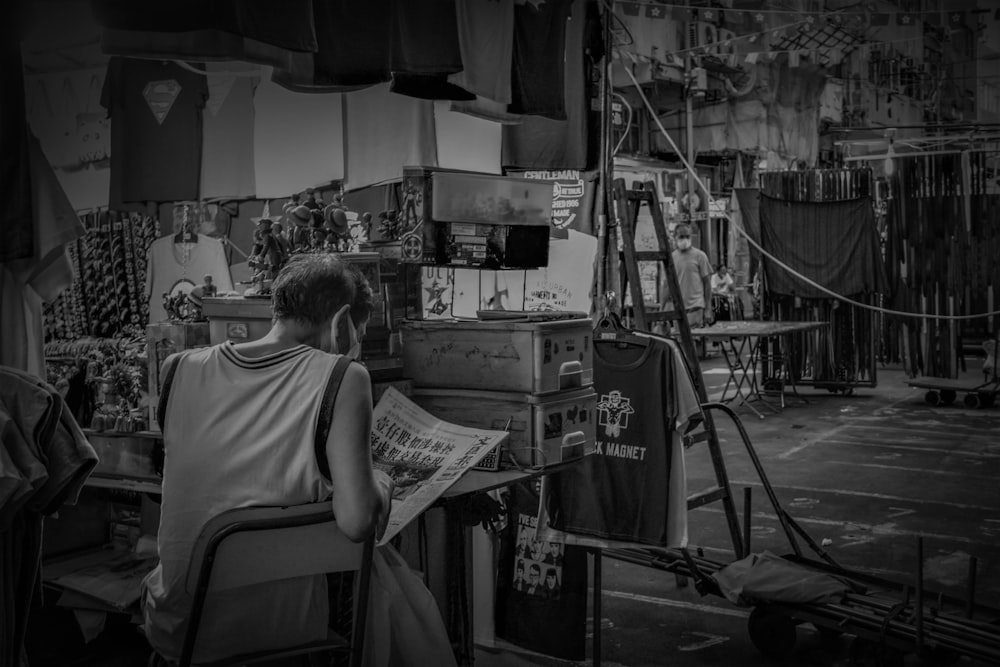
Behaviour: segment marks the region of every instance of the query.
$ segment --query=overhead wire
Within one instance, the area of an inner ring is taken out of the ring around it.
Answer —
[[[797,271],[767,251],[758,243],[739,225],[735,225],[728,213],[723,212],[723,215],[748,243],[777,266],[789,273],[799,280],[813,287],[834,299],[856,307],[888,315],[919,319],[942,320],[975,320],[1000,315],[1000,310],[968,315],[949,315],[909,312],[886,308],[857,301],[833,291]],[[702,190],[707,198],[710,192],[693,167],[686,159],[670,135],[663,126],[653,107],[638,82],[629,69],[625,68],[626,73],[635,87],[647,110],[655,122],[658,129],[670,145],[689,174]]]

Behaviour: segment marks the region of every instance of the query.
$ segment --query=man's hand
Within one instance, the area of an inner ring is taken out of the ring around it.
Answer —
[[[387,528],[392,502],[392,495],[394,491],[394,483],[392,479],[388,474],[381,470],[376,469],[374,471],[375,480],[380,499],[381,508],[376,529],[376,541],[380,541]]]
[[[704,312],[704,322],[706,326],[708,326],[714,323],[714,312],[712,308],[706,308]]]

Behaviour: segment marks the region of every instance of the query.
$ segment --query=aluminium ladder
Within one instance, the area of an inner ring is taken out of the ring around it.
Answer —
[[[615,224],[609,225],[607,242],[610,256],[617,252],[616,228],[621,233],[625,272],[623,282],[627,282],[630,291],[634,315],[633,320],[636,330],[650,332],[653,322],[674,322],[678,333],[677,341],[686,360],[699,401],[703,405],[708,404],[708,398],[688,320],[683,309],[668,311],[647,311],[642,293],[639,270],[639,261],[661,261],[673,304],[684,304],[676,274],[666,228],[654,183],[648,180],[641,189],[626,189],[624,179],[618,178],[613,181],[613,199],[615,206]],[[737,559],[746,556],[740,522],[725,466],[720,442],[711,411],[706,409],[703,413],[703,431],[685,437],[687,447],[698,442],[706,442],[710,454],[717,486],[688,496],[688,511],[720,500],[724,509],[731,539]],[[659,249],[654,251],[638,251],[635,246],[636,225],[642,204],[648,206]]]

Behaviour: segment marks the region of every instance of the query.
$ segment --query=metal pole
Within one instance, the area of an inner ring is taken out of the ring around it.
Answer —
[[[609,195],[611,184],[611,174],[610,167],[613,157],[610,152],[611,144],[611,120],[610,105],[612,57],[611,22],[611,4],[607,3],[604,10],[603,21],[604,64],[599,93],[601,109],[600,122],[599,179],[596,201],[598,248],[596,287],[595,294],[595,307],[600,308],[604,307],[603,299],[607,290],[607,267],[609,251],[607,230],[611,200]]]

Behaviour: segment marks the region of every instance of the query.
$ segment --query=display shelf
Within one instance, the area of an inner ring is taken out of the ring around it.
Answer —
[[[161,485],[159,481],[148,479],[142,479],[122,477],[113,477],[101,475],[100,473],[94,473],[85,481],[84,486],[96,488],[104,488],[137,492],[161,494]]]
[[[82,431],[86,436],[121,437],[134,437],[158,440],[162,440],[163,436],[162,431],[151,431],[147,430],[131,432],[126,431],[100,430],[86,428]]]

